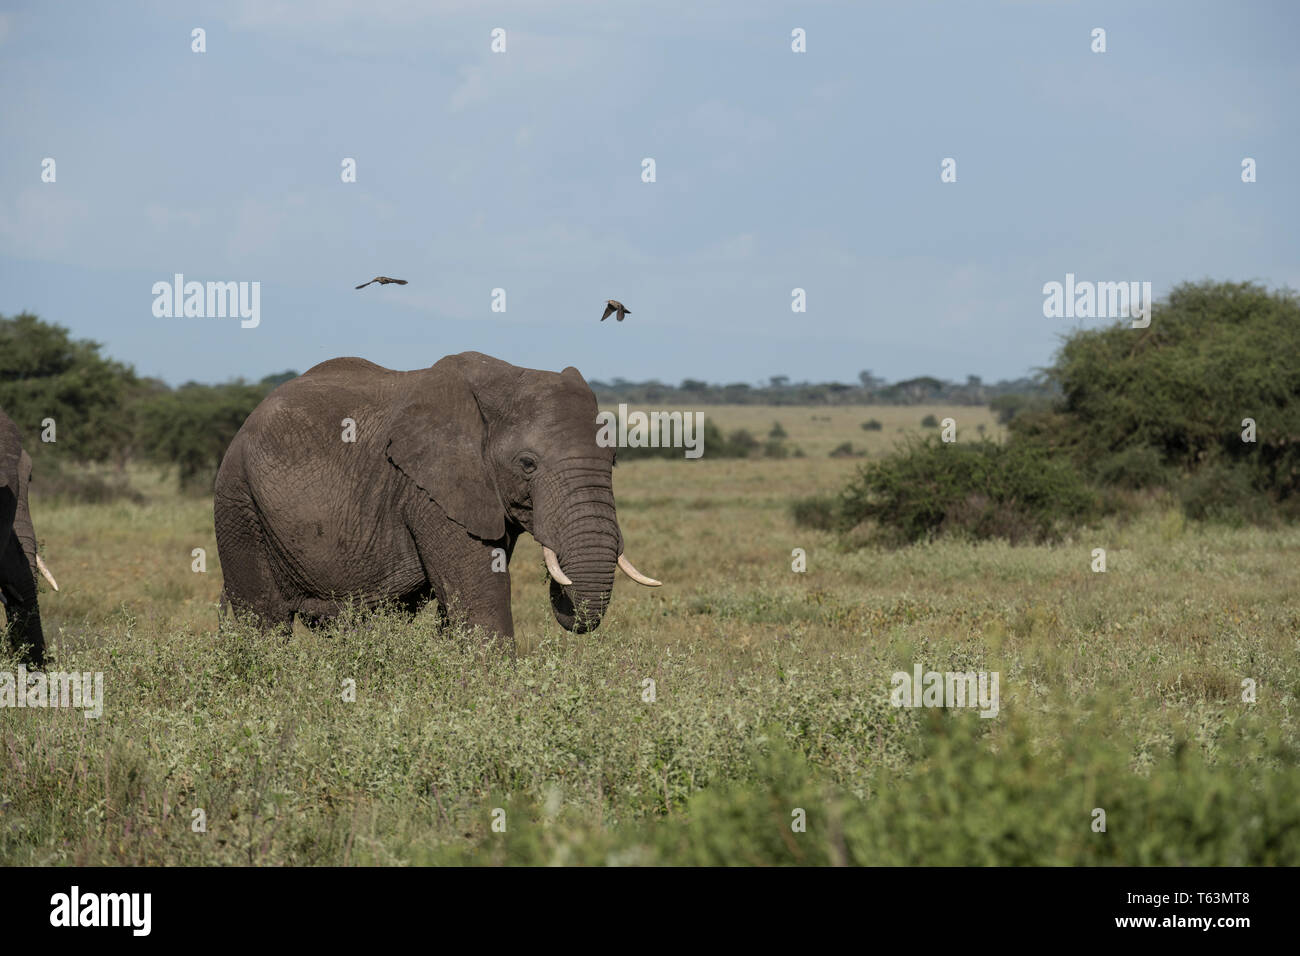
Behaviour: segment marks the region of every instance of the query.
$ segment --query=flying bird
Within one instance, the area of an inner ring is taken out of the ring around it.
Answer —
[[[407,280],[390,278],[385,276],[378,276],[366,283],[354,287],[359,290],[373,283],[388,284],[399,284],[403,285],[407,284]]]
[[[620,301],[612,300],[607,300],[607,304],[601,320],[602,322],[612,314],[617,313],[617,321],[622,322],[626,314],[631,314],[631,311],[624,306]]]

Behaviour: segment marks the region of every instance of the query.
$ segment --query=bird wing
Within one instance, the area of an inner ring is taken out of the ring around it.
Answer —
[[[370,281],[354,287],[359,290],[371,284],[376,280],[372,279]]]
[[[603,315],[602,316],[601,321],[603,321],[616,311],[616,308],[612,305],[607,304]]]
[[[389,280],[396,284],[401,284],[403,285],[408,284],[407,280],[397,279],[393,279]]]

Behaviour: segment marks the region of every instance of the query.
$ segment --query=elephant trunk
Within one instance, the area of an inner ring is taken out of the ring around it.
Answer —
[[[608,462],[593,460],[575,462],[543,484],[535,494],[534,511],[538,518],[533,532],[540,543],[554,552],[554,559],[568,584],[559,584],[552,568],[550,598],[555,619],[565,629],[578,633],[594,630],[599,624],[608,606],[621,545]]]
[[[19,543],[30,570],[32,582],[35,582],[42,571],[37,553],[37,542],[28,502],[28,487],[27,470],[25,466],[19,476],[19,491],[16,511],[13,523],[13,532]]]

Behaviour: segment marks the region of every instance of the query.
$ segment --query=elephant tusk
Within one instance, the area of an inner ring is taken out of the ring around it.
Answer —
[[[543,553],[548,571],[553,579],[562,586],[570,586],[572,582],[564,573],[561,568],[556,553],[548,547],[543,546]]]
[[[618,558],[618,566],[626,575],[639,584],[650,587],[657,587],[662,585],[662,582],[644,575],[637,570],[623,554],[620,554]]]
[[[57,582],[43,561],[39,554],[36,557],[36,562],[38,569],[42,575],[56,592],[60,589]]]

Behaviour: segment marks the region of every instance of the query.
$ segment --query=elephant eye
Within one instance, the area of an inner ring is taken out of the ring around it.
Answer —
[[[535,471],[537,466],[535,459],[529,456],[525,456],[520,459],[520,464],[525,474],[531,474]]]

